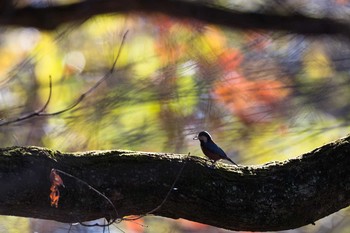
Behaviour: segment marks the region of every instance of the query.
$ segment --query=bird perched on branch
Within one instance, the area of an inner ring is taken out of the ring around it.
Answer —
[[[212,139],[211,135],[206,131],[201,131],[197,136],[192,139],[197,140],[201,141],[200,142],[200,145],[203,152],[207,157],[213,161],[213,164],[218,160],[222,159],[230,161],[233,164],[237,166],[239,166],[234,162],[233,162],[219,146],[215,144],[215,143]]]

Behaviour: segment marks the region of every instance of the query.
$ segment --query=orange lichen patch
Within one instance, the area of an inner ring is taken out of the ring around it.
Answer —
[[[50,189],[51,193],[50,194],[51,206],[56,206],[54,207],[58,208],[58,203],[60,196],[59,188],[60,186],[64,187],[63,181],[59,175],[58,175],[56,170],[54,169],[52,169],[50,175],[50,179],[51,185]]]

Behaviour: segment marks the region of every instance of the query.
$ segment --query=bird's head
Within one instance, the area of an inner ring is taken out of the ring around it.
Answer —
[[[211,135],[206,131],[201,131],[197,136],[192,139],[197,140],[201,141],[199,142],[207,143],[208,141],[212,141]]]

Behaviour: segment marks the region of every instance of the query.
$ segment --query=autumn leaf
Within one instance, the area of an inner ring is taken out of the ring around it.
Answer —
[[[325,50],[321,45],[315,44],[307,51],[303,59],[304,66],[304,70],[307,78],[315,80],[318,80],[326,78],[332,77],[334,72],[333,70],[332,63]]]
[[[50,175],[50,179],[51,185],[50,189],[51,193],[50,194],[51,206],[56,206],[54,207],[58,208],[58,203],[60,195],[59,188],[60,186],[65,187],[62,178],[56,173],[58,172],[54,169],[52,169]]]

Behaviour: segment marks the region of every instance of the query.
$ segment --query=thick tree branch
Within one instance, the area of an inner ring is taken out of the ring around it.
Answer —
[[[124,216],[145,214],[159,205],[165,198],[184,164],[185,166],[173,189],[163,205],[153,214],[173,218],[183,218],[233,230],[274,231],[295,228],[312,223],[321,218],[348,206],[350,202],[350,137],[346,137],[291,160],[278,163],[272,163],[261,166],[248,166],[236,167],[220,163],[215,169],[209,167],[208,161],[199,157],[169,154],[125,151],[94,151],[82,153],[63,153],[35,147],[16,147],[0,149],[0,214],[50,219],[65,222],[75,222],[96,219],[104,216],[108,218],[115,216],[115,212],[107,201],[88,187],[75,179],[61,174],[65,188],[60,188],[61,196],[58,208],[51,207],[49,199],[50,187],[49,175],[53,167],[69,173],[83,180],[108,197],[114,204],[120,218]]]
[[[39,8],[32,7],[18,8],[14,8],[5,12],[0,18],[0,25],[12,25],[30,27],[34,27],[52,30],[65,23],[80,20],[85,20],[95,15],[110,13],[144,13],[148,14],[161,13],[180,19],[190,19],[199,20],[210,24],[214,24],[241,29],[255,29],[278,30],[287,31],[295,33],[319,35],[322,34],[341,34],[346,36],[350,36],[350,25],[325,18],[314,18],[301,15],[277,15],[258,13],[239,12],[224,8],[191,1],[167,0],[158,1],[146,0],[120,0],[116,1],[110,0],[101,0],[97,1],[84,1],[73,4],[58,6],[51,6]]]

